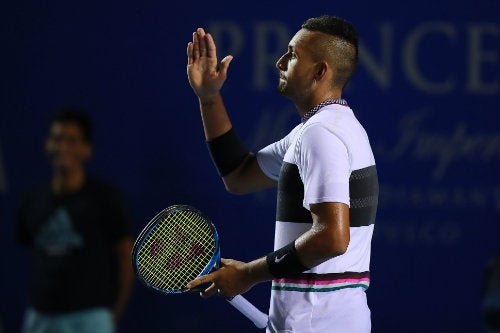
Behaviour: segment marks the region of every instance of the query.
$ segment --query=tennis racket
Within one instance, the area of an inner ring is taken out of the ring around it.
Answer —
[[[186,289],[186,284],[197,277],[208,274],[213,270],[218,269],[220,261],[220,250],[218,234],[214,225],[208,217],[198,210],[188,205],[173,205],[161,211],[146,225],[136,240],[132,252],[132,261],[135,272],[139,280],[149,288],[164,294],[179,294],[193,290]],[[258,328],[266,328],[268,316],[259,310],[240,294],[227,301],[253,322]]]

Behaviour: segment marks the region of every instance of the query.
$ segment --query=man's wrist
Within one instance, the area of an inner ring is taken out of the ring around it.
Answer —
[[[232,127],[229,131],[213,139],[207,141],[207,146],[211,157],[218,171],[219,175],[223,177],[235,170],[242,162],[249,153],[250,152],[245,146],[235,130]]]
[[[218,103],[221,99],[220,93],[218,92],[214,93],[210,93],[203,95],[199,95],[198,97],[199,103],[201,107],[210,107]]]
[[[295,241],[294,241],[275,251],[270,253],[266,256],[266,260],[270,273],[276,278],[280,278],[288,276],[293,276],[301,273],[309,269],[300,262],[297,251],[295,245]]]

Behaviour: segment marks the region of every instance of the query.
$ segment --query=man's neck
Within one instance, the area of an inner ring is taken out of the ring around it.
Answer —
[[[73,193],[77,191],[83,187],[86,177],[85,171],[82,169],[76,169],[78,170],[64,171],[55,171],[52,180],[51,185],[52,191],[56,194],[64,194]]]
[[[327,93],[314,96],[313,96],[308,100],[301,103],[295,103],[295,105],[301,117],[302,117],[313,108],[319,104],[327,100],[335,100],[341,98],[343,92],[339,91],[332,91]]]

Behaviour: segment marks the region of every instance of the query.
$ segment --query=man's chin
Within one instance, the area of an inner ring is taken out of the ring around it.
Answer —
[[[57,172],[65,173],[72,170],[76,168],[76,163],[75,163],[68,161],[52,161],[51,166],[52,164],[53,169],[59,171]]]
[[[284,96],[288,95],[286,93],[286,86],[283,84],[279,84],[277,87],[276,91],[281,95]]]

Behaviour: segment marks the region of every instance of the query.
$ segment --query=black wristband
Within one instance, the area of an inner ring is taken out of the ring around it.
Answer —
[[[293,241],[282,248],[270,253],[266,257],[266,259],[270,273],[276,278],[279,278],[289,276],[293,276],[303,272],[309,269],[300,262],[297,253],[295,246],[295,241]]]
[[[231,128],[228,132],[207,142],[208,150],[220,176],[225,176],[235,170],[249,153],[249,151],[233,128]]]

